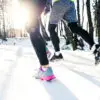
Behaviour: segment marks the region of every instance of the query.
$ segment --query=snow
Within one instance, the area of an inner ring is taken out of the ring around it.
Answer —
[[[29,38],[13,38],[15,39],[10,39],[6,42],[1,43],[0,48],[0,100],[100,100],[100,65],[95,66],[94,63],[94,57],[90,51],[89,50],[85,51],[75,50],[77,51],[67,50],[62,50],[63,56],[64,56],[64,60],[53,63],[50,62],[50,66],[52,66],[54,72],[57,79],[51,82],[48,82],[37,80],[33,77],[35,71],[39,66],[38,60],[30,41]],[[53,52],[51,44],[49,46],[50,51]]]

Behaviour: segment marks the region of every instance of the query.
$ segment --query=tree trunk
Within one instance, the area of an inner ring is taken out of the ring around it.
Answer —
[[[77,0],[77,10],[78,22],[79,26],[80,24],[80,5],[79,7],[80,3],[79,0]]]
[[[87,13],[89,25],[89,34],[93,40],[93,32],[94,30],[92,20],[91,13],[90,4],[90,0],[87,0],[86,4],[87,8]]]
[[[6,40],[7,35],[5,29],[5,20],[4,9],[2,13],[3,13],[3,40]]]
[[[98,0],[97,9],[97,27],[98,39],[99,45],[100,43],[100,0]]]
[[[83,28],[84,18],[84,0],[82,0],[82,21],[81,24]]]

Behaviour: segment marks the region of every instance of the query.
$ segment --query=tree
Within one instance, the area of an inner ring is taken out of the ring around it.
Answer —
[[[99,45],[100,43],[100,0],[98,0],[97,7],[97,27],[98,39]]]
[[[4,0],[0,1],[0,18],[1,24],[0,25],[2,38],[4,40],[6,40],[7,34],[6,35],[5,24],[5,6],[6,2],[7,1]]]
[[[83,28],[84,18],[84,0],[82,0],[82,20],[81,25]]]
[[[94,27],[96,34],[97,37],[97,0],[93,0],[93,2],[92,6],[94,11],[93,10],[94,18]]]
[[[91,13],[90,4],[90,0],[87,0],[86,3],[87,10],[87,14],[89,25],[89,34],[93,40],[93,34],[94,30],[92,20]]]
[[[79,7],[80,3],[79,0],[77,0],[77,10],[78,22],[79,26],[80,24],[80,5]]]

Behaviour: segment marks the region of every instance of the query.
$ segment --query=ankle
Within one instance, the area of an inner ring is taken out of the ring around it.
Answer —
[[[49,66],[49,64],[45,65],[41,65],[42,68],[48,68]]]
[[[49,64],[45,65],[41,65],[41,69],[44,71],[46,71],[48,69],[49,65]]]
[[[60,51],[58,51],[54,53],[56,54],[54,55],[59,56],[60,55]]]

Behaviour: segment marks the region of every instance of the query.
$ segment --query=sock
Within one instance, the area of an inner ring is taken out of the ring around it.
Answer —
[[[42,66],[42,70],[45,71],[49,68],[47,67],[48,68],[43,67]]]
[[[54,55],[59,56],[60,55],[60,51],[58,51],[54,53],[56,54]]]

